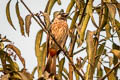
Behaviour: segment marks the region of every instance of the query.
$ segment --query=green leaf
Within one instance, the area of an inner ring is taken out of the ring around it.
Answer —
[[[15,31],[16,29],[13,24],[11,19],[10,12],[10,4],[11,0],[7,3],[6,9],[6,13],[7,19],[9,23],[13,28]]]
[[[103,71],[101,67],[100,67],[99,71],[97,68],[97,77],[102,77],[103,75]]]
[[[44,45],[40,46],[42,40],[43,30],[40,30],[38,33],[37,32],[36,41],[35,41],[35,52],[36,52],[37,62],[38,62],[37,68],[38,67],[38,75],[40,77],[42,76],[42,72],[43,72],[43,65],[45,64],[43,63],[43,56],[44,54],[43,54],[43,51],[45,50],[45,44]],[[45,61],[44,62],[45,62]]]
[[[108,78],[108,80],[112,80],[110,79],[115,80],[116,80],[116,78],[113,71],[107,76]],[[110,68],[104,66],[104,67],[106,74],[110,71]]]
[[[9,44],[5,46],[7,47],[5,48],[9,48],[13,50],[19,58],[21,61],[25,69],[25,61],[23,57],[21,56],[21,52],[18,48],[11,44]]]
[[[37,67],[35,67],[32,72],[32,76],[34,76],[37,69]]]
[[[27,35],[29,36],[30,28],[32,15],[27,15],[25,18],[25,26]]]
[[[70,12],[73,7],[75,3],[75,2],[76,1],[72,0],[71,1],[67,7],[66,12],[66,13],[70,13]]]
[[[58,72],[61,79],[62,79],[62,73],[65,61],[65,57],[63,58],[59,61],[59,71]]]
[[[21,31],[21,34],[24,35],[24,22],[21,16],[20,15],[19,7],[18,2],[18,0],[15,7],[16,8],[16,12],[19,23]]]
[[[54,5],[57,0],[48,0],[48,3],[47,4],[44,12],[48,12],[46,13],[50,14],[52,9]]]

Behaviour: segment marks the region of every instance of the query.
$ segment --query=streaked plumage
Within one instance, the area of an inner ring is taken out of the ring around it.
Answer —
[[[64,48],[64,44],[65,45],[68,34],[68,30],[67,19],[66,21],[67,17],[67,14],[63,13],[61,13],[57,15],[50,27],[50,31],[59,45],[63,48]],[[49,43],[49,49],[48,58],[45,70],[49,72],[49,73],[53,73],[56,74],[56,59],[59,49],[59,48],[50,36]]]

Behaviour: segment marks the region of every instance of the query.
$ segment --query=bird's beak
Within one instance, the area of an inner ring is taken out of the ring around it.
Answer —
[[[70,14],[67,13],[64,13],[63,16],[66,17]]]

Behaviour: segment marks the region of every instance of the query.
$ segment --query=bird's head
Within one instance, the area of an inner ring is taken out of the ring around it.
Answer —
[[[66,20],[68,16],[68,13],[60,12],[62,11],[58,11],[54,13],[54,17],[58,19]]]

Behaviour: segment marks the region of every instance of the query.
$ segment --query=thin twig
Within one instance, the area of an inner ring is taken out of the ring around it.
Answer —
[[[27,9],[34,19],[44,31],[44,32],[48,33],[47,32],[45,29],[36,18],[32,12],[23,1],[24,0],[21,0],[22,3],[26,9]]]
[[[86,49],[86,48],[87,47],[83,48],[73,53],[73,55],[75,55]]]
[[[120,62],[118,62],[107,74],[100,79],[98,80],[103,80],[110,75],[111,72],[120,65]]]

